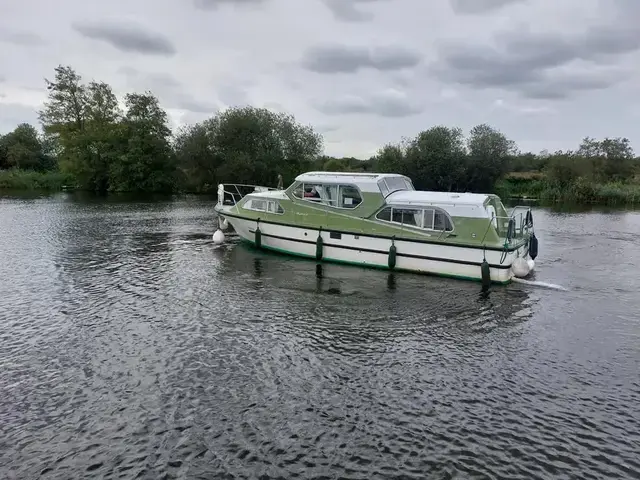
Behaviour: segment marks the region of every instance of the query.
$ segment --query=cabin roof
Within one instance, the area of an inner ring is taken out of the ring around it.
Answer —
[[[484,194],[445,192],[428,191],[398,191],[389,195],[386,199],[387,205],[409,205],[413,204],[428,205],[470,205],[482,207],[490,195]]]
[[[323,181],[334,182],[345,182],[357,184],[376,184],[381,178],[392,177],[399,177],[408,178],[402,175],[389,173],[345,172],[311,171],[301,174],[296,177],[295,180],[301,182],[319,182]]]
[[[247,193],[247,197],[251,196],[252,197],[262,198],[269,199],[286,199],[290,198],[286,195],[284,190],[269,190],[267,191],[255,191],[248,194]]]

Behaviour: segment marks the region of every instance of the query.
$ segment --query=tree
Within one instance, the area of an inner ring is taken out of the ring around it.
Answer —
[[[380,148],[373,160],[375,170],[382,173],[391,173],[408,174],[405,153],[406,148],[402,145],[387,144]]]
[[[22,123],[15,128],[12,132],[0,137],[0,168],[12,168],[42,171],[51,169],[55,167],[55,159],[46,151],[46,147],[38,132],[33,126],[26,123]]]
[[[282,175],[285,183],[289,183],[302,170],[311,165],[314,160],[322,151],[322,137],[313,131],[311,127],[298,124],[293,116],[274,112],[262,108],[245,107],[226,110],[194,127],[182,130],[175,143],[176,153],[183,174],[192,185],[198,176],[203,179],[198,188],[202,189],[204,184],[215,185],[222,181],[276,185],[278,173]],[[199,159],[194,158],[194,152],[204,153],[204,157]]]
[[[171,191],[175,185],[175,164],[170,142],[171,131],[168,125],[168,118],[166,113],[161,107],[157,98],[150,91],[143,94],[129,94],[125,95],[126,113],[119,132],[123,140],[124,152],[118,156],[118,161],[111,164],[109,170],[109,189],[115,191]]]
[[[225,160],[219,155],[215,154],[210,136],[210,129],[208,125],[211,120],[196,124],[181,127],[174,139],[173,146],[181,178],[181,184],[188,190],[202,193],[207,192],[215,192],[217,184],[217,170]]]
[[[65,145],[73,145],[65,150],[61,164],[63,170],[73,174],[82,188],[99,192],[106,192],[110,187],[110,169],[113,164],[117,163],[124,146],[120,122],[122,118],[122,113],[119,107],[117,98],[109,84],[92,81],[87,86],[83,86],[84,98],[82,125],[80,130],[63,132],[62,137]]]
[[[585,137],[582,141],[577,153],[592,165],[592,176],[594,181],[605,181],[609,180],[620,181],[626,180],[632,176],[635,166],[634,153],[629,140],[626,138],[606,138],[602,141],[598,141],[590,137]]]
[[[509,160],[517,154],[517,148],[514,142],[506,138],[504,134],[486,124],[480,124],[471,129],[467,142],[468,156],[466,167],[467,172],[465,190],[480,192],[492,192],[496,181],[506,173]]]
[[[416,138],[409,143],[406,153],[407,168],[416,188],[420,190],[456,191],[463,180],[465,160],[466,154],[462,130],[458,128],[450,128],[443,126],[436,126],[418,134]]]
[[[59,134],[71,131],[79,131],[83,129],[87,102],[87,88],[81,84],[81,77],[69,66],[61,66],[55,67],[55,79],[51,81],[45,79],[46,87],[48,92],[48,100],[39,114],[39,118],[46,130]]]

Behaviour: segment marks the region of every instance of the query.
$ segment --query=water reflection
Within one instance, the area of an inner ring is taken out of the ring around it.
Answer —
[[[229,247],[221,267],[222,281],[232,283],[239,289],[246,288],[242,284],[255,286],[254,281],[260,281],[260,287],[269,290],[269,298],[277,298],[284,306],[310,302],[318,295],[331,295],[335,297],[329,308],[335,315],[328,311],[323,313],[323,320],[312,324],[331,326],[333,317],[351,311],[364,319],[368,332],[375,332],[376,328],[373,324],[385,325],[389,323],[401,324],[407,328],[418,328],[450,322],[451,328],[475,331],[523,322],[531,316],[535,301],[531,296],[532,290],[514,286],[494,286],[483,292],[479,283],[406,273],[388,272],[364,268],[316,262],[257,250],[242,242]]]

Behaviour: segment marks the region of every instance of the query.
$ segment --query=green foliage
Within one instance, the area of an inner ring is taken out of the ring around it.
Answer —
[[[485,124],[472,128],[466,138],[461,129],[438,125],[422,131],[413,138],[403,138],[396,144],[383,145],[374,157],[364,160],[351,157],[336,158],[323,155],[323,139],[312,127],[299,124],[293,116],[253,107],[234,108],[219,112],[203,122],[182,127],[172,136],[167,115],[152,92],[130,93],[124,96],[123,108],[109,84],[96,81],[86,83],[69,65],[56,67],[54,80],[45,80],[49,96],[38,114],[43,128],[42,134],[28,124],[18,125],[15,130],[0,137],[0,188],[58,189],[65,185],[96,192],[165,192],[184,191],[214,194],[220,181],[276,186],[280,174],[286,187],[298,173],[311,170],[354,172],[376,171],[401,173],[410,177],[418,189],[449,191],[496,192],[503,197],[530,197],[552,202],[609,203],[634,203],[640,198],[640,165],[627,138],[583,139],[577,150],[562,152],[520,153],[515,144],[499,131]]]
[[[113,191],[144,192],[173,190],[175,186],[175,163],[170,141],[171,133],[166,112],[160,107],[158,99],[149,92],[142,94],[133,93],[125,95],[125,112],[121,111],[117,98],[109,85],[103,82],[92,81],[87,85],[81,84],[81,77],[70,67],[58,66],[53,82],[47,79],[48,99],[40,113],[40,118],[45,132],[58,147],[58,157],[61,171],[74,176],[79,188],[98,192]]]
[[[313,131],[311,127],[298,124],[292,116],[259,108],[246,107],[229,109],[201,123],[183,129],[178,133],[174,146],[178,163],[187,189],[198,191],[212,191],[219,182],[228,181],[239,183],[277,185],[277,174],[282,174],[285,184],[290,183],[297,174],[311,167],[322,151],[322,137]]]
[[[469,137],[465,139],[461,129],[442,126],[433,127],[420,133],[413,139],[405,139],[398,145],[388,144],[381,148],[373,160],[376,171],[401,173],[411,177],[417,189],[447,191],[475,191],[488,192],[493,191],[497,180],[506,172],[509,159],[516,153],[515,145],[500,132],[487,125],[478,125],[471,130]]]
[[[64,186],[73,187],[74,178],[70,175],[57,171],[40,171],[26,170],[11,169],[7,170],[0,170],[0,189],[21,190],[37,190],[52,191],[61,190]]]
[[[0,136],[0,169],[10,169],[14,168],[19,169],[42,171],[53,170],[56,166],[55,158],[49,153],[49,146],[44,139],[33,126],[24,123],[17,126],[15,130],[3,136]]]

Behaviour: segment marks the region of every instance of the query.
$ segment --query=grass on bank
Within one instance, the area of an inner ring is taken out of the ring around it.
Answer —
[[[496,193],[505,200],[510,198],[533,199],[546,203],[590,204],[611,205],[633,205],[640,204],[640,178],[636,178],[627,183],[613,182],[602,184],[593,183],[581,177],[562,187],[549,184],[542,172],[512,172],[499,181],[496,186]],[[39,172],[35,171],[11,169],[13,170],[0,170],[0,189],[21,191],[59,191],[66,187],[74,188],[75,182],[72,175],[58,171]]]
[[[509,198],[536,199],[544,203],[600,204],[605,205],[632,205],[640,203],[640,179],[635,178],[629,182],[610,182],[602,184],[590,182],[588,179],[581,177],[563,186],[550,184],[541,172],[512,172],[496,184],[496,191],[502,198]]]
[[[50,171],[42,172],[27,170],[21,170],[12,169],[8,170],[0,170],[0,189],[30,191],[34,190],[47,191],[60,191],[64,186],[72,187],[75,182],[71,175],[57,171]]]

